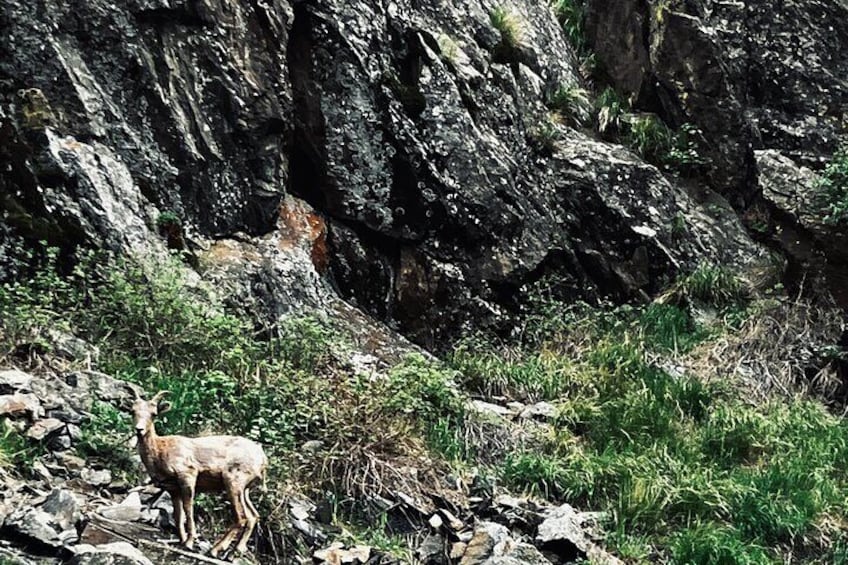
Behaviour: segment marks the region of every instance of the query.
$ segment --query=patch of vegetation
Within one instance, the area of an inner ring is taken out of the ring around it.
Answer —
[[[337,359],[346,345],[326,322],[313,318],[290,318],[258,335],[253,326],[222,307],[203,287],[190,283],[180,262],[170,258],[133,260],[100,255],[82,256],[71,274],[60,275],[55,253],[50,251],[30,281],[0,285],[0,340],[4,351],[13,353],[20,339],[37,339],[59,323],[100,349],[100,370],[141,386],[150,394],[158,390],[171,390],[171,410],[156,424],[160,433],[226,433],[250,436],[263,444],[273,464],[269,476],[270,493],[261,501],[263,516],[271,514],[283,492],[283,481],[296,481],[304,490],[328,491],[354,497],[366,490],[374,495],[392,487],[391,459],[407,456],[421,458],[428,453],[427,447],[453,449],[445,438],[460,440],[457,431],[465,419],[463,398],[454,389],[455,372],[419,355],[409,356],[381,377],[354,375]],[[136,480],[131,450],[126,443],[131,431],[129,416],[110,404],[94,403],[79,447],[86,455],[109,467],[118,476]],[[315,439],[323,446],[316,454],[303,455],[298,446]],[[15,436],[7,435],[0,449],[11,457],[19,452],[8,444]],[[225,509],[219,505],[208,508],[210,516]],[[432,430],[442,433],[440,441]]]
[[[653,114],[631,117],[623,136],[623,142],[640,155],[645,160],[656,165],[684,172],[704,162],[700,156],[696,141],[700,133],[692,124],[685,124],[677,131],[672,130]]]
[[[702,263],[689,275],[682,280],[680,284],[682,292],[690,299],[713,306],[722,307],[740,303],[747,298],[748,294],[742,282],[729,269],[709,263]]]
[[[629,104],[612,87],[607,87],[599,94],[595,100],[595,108],[597,115],[597,126],[598,130],[601,134],[610,133],[616,133],[622,131],[624,127],[624,117],[630,110]]]
[[[778,563],[789,553],[828,562],[842,549],[831,540],[839,539],[839,526],[848,515],[848,502],[842,493],[848,485],[848,425],[842,418],[829,414],[817,400],[799,399],[752,403],[724,382],[705,380],[695,373],[671,374],[660,360],[669,354],[678,355],[711,338],[718,328],[700,326],[682,306],[666,303],[598,310],[542,300],[545,307],[537,328],[526,327],[522,340],[505,343],[478,340],[458,346],[451,361],[464,375],[470,391],[488,391],[524,400],[535,398],[526,391],[547,391],[539,396],[555,401],[559,409],[554,431],[542,449],[512,453],[500,466],[500,478],[508,485],[548,498],[607,513],[608,545],[618,553],[631,559],[683,563]],[[681,282],[692,300],[708,302],[722,311],[734,311],[746,297],[735,277],[720,267],[704,266]]]
[[[510,9],[504,6],[496,6],[490,14],[490,21],[492,25],[500,34],[501,39],[495,50],[495,59],[500,62],[515,62],[517,59],[517,53],[521,46],[523,34],[523,25],[520,16]]]
[[[441,56],[444,60],[454,65],[456,64],[460,51],[459,47],[455,40],[449,35],[443,33],[438,36],[437,41]]]
[[[581,70],[584,77],[588,77],[594,72],[595,62],[595,57],[590,48],[585,30],[585,0],[555,0],[553,8],[557,18],[566,36],[580,61]]]
[[[0,423],[0,468],[7,470],[29,470],[37,456],[41,454],[42,450],[38,444],[30,440],[20,433],[11,423],[8,419],[4,418]]]
[[[579,126],[586,124],[590,119],[592,108],[592,103],[589,97],[589,93],[585,89],[575,86],[569,87],[563,86],[559,86],[550,96],[547,104],[550,109],[555,111],[561,116],[573,124]]]
[[[844,146],[836,152],[830,162],[821,175],[819,183],[822,205],[825,211],[825,221],[832,225],[844,224],[848,219],[848,146]]]
[[[538,151],[545,155],[550,156],[556,152],[557,148],[557,143],[560,138],[560,133],[555,123],[550,120],[545,120],[529,129],[528,136],[531,143]]]

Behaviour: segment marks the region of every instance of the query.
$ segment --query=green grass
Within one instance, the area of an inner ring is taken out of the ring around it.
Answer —
[[[7,418],[3,418],[0,422],[0,468],[7,470],[23,470],[28,471],[37,457],[42,454],[43,450],[40,445],[21,434],[11,423]]]
[[[500,478],[508,487],[606,514],[607,545],[619,555],[640,562],[714,564],[779,563],[786,552],[800,562],[837,562],[845,552],[838,529],[848,516],[848,423],[826,411],[819,402],[808,399],[751,403],[725,382],[705,381],[693,374],[671,375],[657,361],[687,351],[733,326],[701,327],[681,305],[665,304],[595,310],[544,301],[538,329],[527,328],[522,340],[505,343],[477,339],[457,346],[451,361],[463,374],[468,389],[526,400],[546,398],[560,406],[554,429],[543,448],[510,453],[499,468]],[[724,314],[742,308],[746,296],[737,280],[721,267],[705,266],[680,282],[691,301],[708,302]]]
[[[818,185],[822,206],[824,210],[826,223],[835,225],[844,224],[848,218],[848,145],[837,151],[821,175]]]
[[[728,268],[708,263],[702,263],[690,274],[684,277],[680,283],[682,292],[690,299],[709,305],[719,307],[725,307],[742,302],[747,296],[747,292],[742,282]]]
[[[578,53],[584,53],[588,48],[584,27],[585,11],[584,1],[580,0],[556,0],[553,5],[554,11],[567,37],[572,45]]]
[[[671,129],[656,116],[650,114],[631,118],[622,135],[622,141],[647,161],[663,168],[684,173],[703,162],[698,149],[697,140],[700,134],[698,130],[690,124],[685,124],[677,131]]]

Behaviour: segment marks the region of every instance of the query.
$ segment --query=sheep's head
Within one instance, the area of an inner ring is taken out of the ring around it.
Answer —
[[[162,398],[170,392],[168,391],[159,391],[152,399],[148,401],[141,398],[137,398],[133,405],[133,414],[134,426],[137,434],[140,438],[146,435],[153,429],[155,417],[166,412],[170,409],[170,403],[166,402],[161,402]]]

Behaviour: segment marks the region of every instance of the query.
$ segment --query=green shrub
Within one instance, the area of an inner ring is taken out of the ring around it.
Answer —
[[[429,423],[437,422],[446,417],[461,417],[464,412],[464,400],[455,387],[455,372],[444,369],[418,354],[413,354],[408,356],[400,363],[392,368],[389,374],[386,393],[384,399],[387,410],[414,415],[418,421]]]
[[[132,437],[133,431],[130,414],[122,412],[112,405],[104,402],[94,401],[92,406],[89,420],[81,426],[82,436],[78,448],[81,453],[111,470],[113,476],[130,482],[137,482],[139,468],[134,459],[135,450],[128,447],[128,440]]]
[[[825,213],[825,221],[831,224],[842,224],[848,220],[848,146],[844,146],[837,151],[821,175],[818,186],[821,194],[821,200]]]
[[[169,210],[159,214],[156,219],[156,225],[159,230],[169,230],[177,228],[178,229],[182,227],[182,222],[179,217],[175,212]]]

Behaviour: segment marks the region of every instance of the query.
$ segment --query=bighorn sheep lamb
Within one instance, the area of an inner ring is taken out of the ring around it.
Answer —
[[[264,481],[268,460],[261,446],[246,438],[235,436],[210,436],[193,438],[175,435],[159,437],[155,431],[154,418],[170,409],[170,402],[160,402],[169,391],[160,391],[149,402],[139,397],[134,403],[133,412],[140,456],[153,482],[171,494],[180,541],[189,549],[193,548],[196,534],[193,507],[196,492],[226,492],[232,504],[236,521],[213,546],[210,555],[215,556],[226,551],[241,531],[243,531],[236,547],[236,552],[245,553],[249,539],[259,519],[259,515],[249,498],[249,489],[256,484]]]

